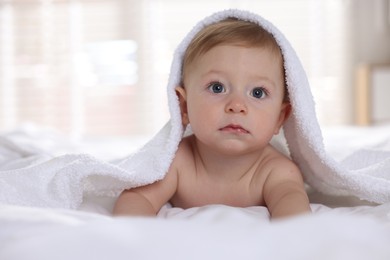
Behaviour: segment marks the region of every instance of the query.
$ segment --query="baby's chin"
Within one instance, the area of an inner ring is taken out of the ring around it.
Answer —
[[[208,146],[217,152],[222,155],[231,156],[242,156],[260,153],[267,145],[267,144],[262,145],[258,144],[254,145],[252,141],[246,140],[245,141],[238,138],[233,138],[225,140],[224,140],[216,144]]]

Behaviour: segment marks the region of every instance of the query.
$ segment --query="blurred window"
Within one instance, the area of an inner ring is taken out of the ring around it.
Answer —
[[[4,0],[0,2],[0,130],[10,130],[26,122],[56,128],[62,132],[80,136],[106,136],[153,135],[169,118],[166,96],[166,85],[173,52],[181,40],[196,22],[215,11],[230,8],[248,9],[269,19],[283,31],[296,49],[303,62],[313,86],[313,92],[322,99],[317,101],[319,118],[325,123],[333,122],[335,113],[341,110],[340,106],[331,105],[339,102],[343,105],[345,96],[339,88],[345,83],[340,76],[345,74],[345,35],[346,6],[340,1],[280,0],[271,1],[265,0],[217,0],[213,1],[203,0],[192,1],[164,0]]]

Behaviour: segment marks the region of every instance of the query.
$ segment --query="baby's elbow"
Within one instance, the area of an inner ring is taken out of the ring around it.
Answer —
[[[283,194],[277,198],[272,202],[271,202],[269,206],[267,205],[271,215],[272,219],[285,217],[289,217],[298,215],[307,214],[311,213],[310,203],[307,194],[304,190],[293,190]]]

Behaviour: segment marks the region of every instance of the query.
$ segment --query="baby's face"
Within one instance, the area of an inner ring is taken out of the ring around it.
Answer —
[[[199,141],[223,153],[233,154],[254,151],[266,146],[274,134],[278,132],[285,119],[289,109],[289,104],[283,103],[284,85],[284,76],[281,58],[267,49],[263,48],[247,47],[232,45],[221,45],[213,48],[197,59],[187,68],[188,73],[184,80],[187,102],[188,117],[192,130]]]

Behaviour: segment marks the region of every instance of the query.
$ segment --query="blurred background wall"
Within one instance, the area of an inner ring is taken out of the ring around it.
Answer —
[[[215,11],[230,8],[241,8],[255,12],[270,20],[287,36],[300,57],[307,72],[317,106],[316,110],[321,126],[354,124],[356,116],[356,70],[360,64],[390,64],[390,0],[213,0],[182,1],[178,0],[0,0],[0,131],[8,131],[27,123],[53,128],[74,136],[151,136],[169,119],[165,90],[173,52],[180,41],[196,22]],[[390,110],[390,104],[386,102],[380,109]]]

